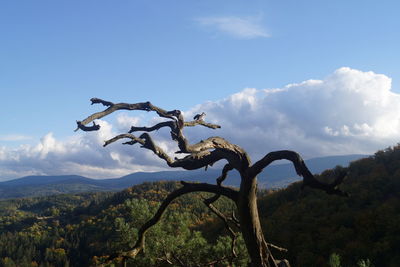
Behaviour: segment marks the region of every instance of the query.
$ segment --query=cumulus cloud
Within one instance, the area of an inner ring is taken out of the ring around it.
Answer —
[[[107,122],[101,120],[97,122],[101,127],[100,131],[93,132],[81,133],[64,140],[57,140],[53,133],[48,133],[35,145],[22,145],[16,148],[0,147],[0,180],[8,179],[30,175],[61,175],[76,174],[96,178],[117,177],[138,171],[157,171],[163,169],[162,162],[158,161],[150,151],[146,151],[137,147],[125,146],[118,144],[103,147],[104,141],[114,136],[119,132],[113,130],[113,126]],[[164,146],[166,151],[170,152],[168,146]],[[126,122],[121,120],[118,122],[123,124]],[[117,123],[116,128],[122,127]]]
[[[132,125],[139,125],[142,121],[142,119],[140,117],[136,116],[130,116],[126,113],[121,113],[123,114],[118,114],[116,121],[118,128],[121,131],[128,131]]]
[[[249,39],[263,37],[269,37],[269,35],[266,31],[261,24],[261,18],[249,17],[221,16],[223,17],[209,17],[197,18],[196,20],[201,26],[210,28],[237,38],[244,39]]]
[[[249,88],[216,102],[209,102],[195,107],[188,115],[203,111],[207,111],[207,119],[223,125],[219,134],[248,149],[253,156],[259,157],[271,150],[288,149],[293,149],[308,157],[338,154],[365,153],[372,153],[377,150],[398,143],[400,135],[400,95],[391,91],[391,79],[384,75],[371,72],[365,72],[345,67],[337,70],[323,80],[309,80],[299,83],[290,84],[282,88],[272,89],[259,89]]]
[[[210,136],[219,135],[247,150],[254,161],[271,151],[285,149],[296,150],[306,158],[329,155],[364,153],[368,154],[398,143],[400,130],[400,95],[391,91],[391,79],[385,75],[361,71],[345,67],[337,70],[322,80],[311,80],[290,84],[281,88],[261,89],[247,88],[222,100],[200,104],[183,113],[188,121],[197,113],[205,111],[207,121],[220,124],[223,128],[216,130],[200,127],[185,129],[185,134],[192,144]],[[93,177],[116,177],[138,171],[156,171],[166,169],[166,164],[151,152],[137,146],[125,146],[118,143],[103,148],[103,142],[119,133],[128,131],[132,124],[143,126],[159,122],[160,118],[135,117],[123,112],[116,116],[114,125],[102,120],[98,122],[101,126],[100,131],[77,134],[65,140],[59,140],[51,133],[44,136],[36,146],[24,145],[17,148],[0,147],[0,178],[13,178],[28,175],[44,175],[77,174]],[[173,157],[177,147],[175,143],[170,141],[169,129],[162,129],[153,133],[157,144]]]

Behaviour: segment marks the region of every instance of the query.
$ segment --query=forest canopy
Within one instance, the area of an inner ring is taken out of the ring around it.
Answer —
[[[358,266],[357,263],[368,260],[375,266],[396,266],[399,261],[400,241],[400,147],[396,146],[377,152],[374,156],[353,162],[347,169],[349,175],[343,184],[344,189],[351,194],[349,198],[332,197],[314,190],[301,190],[299,183],[292,184],[288,188],[276,191],[261,191],[259,197],[260,216],[265,234],[272,242],[288,249],[283,255],[295,266],[329,266],[329,260],[332,254],[339,255],[343,266]],[[48,197],[0,201],[0,250],[1,266],[86,266],[102,260],[100,256],[113,253],[117,249],[121,249],[134,238],[139,226],[157,207],[164,196],[179,186],[179,183],[167,182],[141,184],[117,193],[101,193],[70,195],[61,195]],[[201,194],[176,200],[163,218],[171,227],[161,224],[157,226],[148,234],[146,253],[134,260],[130,259],[128,263],[134,266],[148,266],[148,261],[158,266],[167,266],[167,258],[179,266],[178,259],[189,265],[209,262],[217,255],[230,253],[230,239],[221,221],[203,205]],[[235,261],[235,266],[243,266],[247,259],[242,241],[238,240],[238,257]],[[233,205],[222,198],[216,205],[223,211],[230,211]],[[327,170],[317,178],[324,180],[331,179],[331,170]],[[157,241],[160,235],[167,238],[168,246]],[[222,261],[214,266],[226,266],[227,262]]]

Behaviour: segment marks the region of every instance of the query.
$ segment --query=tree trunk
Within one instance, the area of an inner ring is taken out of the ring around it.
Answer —
[[[242,234],[251,260],[250,267],[277,267],[277,263],[274,259],[264,238],[259,219],[257,203],[257,174],[274,161],[284,159],[291,161],[294,165],[297,174],[303,177],[302,189],[305,186],[322,190],[329,194],[335,194],[341,196],[349,196],[338,188],[346,176],[346,171],[340,170],[337,177],[330,185],[317,180],[307,167],[300,155],[296,152],[288,150],[275,151],[269,153],[250,167],[251,161],[245,150],[233,144],[218,136],[207,138],[196,144],[190,144],[183,134],[184,127],[190,127],[200,125],[213,129],[221,128],[219,125],[207,123],[200,119],[185,123],[181,110],[168,111],[153,105],[149,102],[143,102],[131,104],[123,103],[114,103],[97,98],[91,98],[92,104],[101,104],[108,108],[102,111],[94,113],[82,121],[77,121],[77,130],[90,131],[100,130],[100,126],[94,123],[96,119],[100,119],[118,110],[128,110],[155,111],[161,118],[168,119],[150,127],[142,127],[132,126],[129,133],[120,134],[106,141],[104,147],[120,139],[129,139],[130,141],[123,143],[129,145],[140,144],[142,148],[148,149],[166,162],[172,168],[180,167],[189,170],[194,170],[209,166],[223,159],[228,161],[224,168],[221,176],[217,178],[217,185],[205,184],[182,183],[183,187],[174,191],[165,199],[155,215],[143,225],[139,232],[139,237],[133,249],[108,258],[110,262],[117,256],[122,256],[128,258],[133,258],[143,249],[146,231],[160,220],[161,216],[173,199],[187,193],[194,192],[208,192],[216,194],[216,200],[221,194],[236,202]],[[176,153],[189,154],[182,158],[172,158],[160,147],[156,145],[149,133],[165,127],[170,128],[171,137],[173,141],[177,142],[179,149]],[[222,186],[228,172],[234,169],[239,170],[241,177],[240,191]],[[288,266],[287,261],[280,261],[279,266]],[[133,134],[139,131],[145,132],[138,137]],[[85,126],[91,122],[93,122],[93,126]]]
[[[250,266],[255,267],[275,267],[277,266],[269,249],[266,244],[260,223],[258,212],[257,199],[257,177],[250,177],[245,174],[242,174],[242,179],[240,188],[239,197],[237,205],[242,234],[251,260]]]

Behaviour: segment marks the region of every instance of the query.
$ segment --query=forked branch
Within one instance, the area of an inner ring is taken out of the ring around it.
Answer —
[[[236,243],[238,234],[233,230],[229,224],[229,222],[231,222],[240,229],[240,226],[236,225],[234,220],[228,217],[220,211],[211,203],[210,199],[205,199],[203,202],[216,216],[222,220],[231,237],[231,258],[236,258],[237,254],[235,250]]]
[[[112,102],[107,101],[97,98],[92,98],[91,100],[92,104],[101,104],[108,107],[108,108],[102,111],[93,114],[88,117],[82,121],[78,121],[77,124],[78,128],[74,131],[80,129],[87,132],[88,128],[82,127],[97,119],[100,119],[118,110],[134,110],[151,111],[155,111],[159,116],[177,121],[182,118],[182,113],[178,110],[167,111],[153,105],[149,102],[143,102],[131,104],[125,103],[119,103],[115,104]],[[88,129],[93,130],[92,127]]]
[[[154,111],[161,117],[169,119],[178,123],[179,128],[186,126],[190,127],[191,126],[202,125],[209,128],[216,129],[221,127],[215,124],[208,123],[203,121],[198,121],[184,122],[182,114],[180,110],[167,111],[151,104],[150,102],[142,102],[130,104],[126,103],[115,103],[97,98],[90,99],[92,105],[95,104],[101,104],[109,108],[93,114],[89,116],[85,119],[81,121],[77,121],[77,127],[76,132],[79,128],[84,131],[94,131],[99,129],[101,127],[99,125],[87,126],[86,125],[91,122],[97,119],[100,119],[118,110],[135,110],[150,111]]]
[[[151,150],[155,154],[162,159],[165,160],[169,167],[174,167],[172,168],[180,167],[189,170],[199,169],[208,166],[210,166],[222,159],[227,159],[230,163],[229,168],[233,169],[232,165],[238,169],[243,167],[243,162],[247,163],[249,162],[240,160],[244,157],[247,160],[247,154],[245,153],[237,155],[234,151],[239,151],[239,147],[230,144],[223,139],[216,137],[210,138],[205,141],[201,141],[200,144],[204,144],[206,148],[215,150],[209,151],[204,148],[204,150],[200,149],[199,151],[193,152],[189,155],[183,158],[173,160],[168,154],[163,151],[163,149],[157,146],[149,134],[145,132],[139,138],[129,133],[117,135],[113,138],[105,141],[104,147],[121,139],[130,139],[131,141],[123,143],[132,145],[138,143],[144,148]]]
[[[161,117],[171,120],[162,122],[150,127],[142,127],[132,126],[128,134],[121,134],[105,142],[105,146],[118,140],[125,138],[132,139],[124,144],[132,144],[140,143],[143,147],[151,150],[159,157],[165,160],[170,167],[181,167],[190,170],[201,168],[213,164],[221,159],[225,159],[237,170],[242,171],[250,165],[250,160],[246,152],[238,146],[230,143],[221,137],[211,137],[193,145],[189,144],[188,140],[184,136],[182,131],[185,126],[189,127],[193,126],[200,125],[214,129],[220,128],[220,126],[200,120],[185,122],[183,118],[182,113],[178,110],[167,111],[151,104],[150,102],[144,102],[132,104],[122,103],[114,103],[97,98],[91,98],[92,104],[101,104],[107,107],[107,109],[93,114],[82,121],[77,121],[78,129],[85,131],[93,131],[97,130],[101,127],[94,123],[94,120],[102,118],[118,110],[133,110],[154,111]],[[172,140],[176,141],[180,150],[175,153],[191,154],[185,158],[173,160],[160,147],[156,146],[148,132],[151,132],[162,128],[169,126]],[[141,130],[143,134],[138,137],[131,134]],[[92,121],[94,126],[85,126]]]

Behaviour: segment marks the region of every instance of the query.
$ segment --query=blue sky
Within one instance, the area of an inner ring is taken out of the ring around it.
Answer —
[[[300,129],[304,145],[297,147],[286,140],[278,138],[272,142],[295,149],[310,157],[330,154],[309,148],[314,144],[322,144],[322,132],[344,149],[325,149],[336,154],[350,153],[347,141],[354,145],[354,152],[371,152],[384,146],[395,144],[395,136],[377,132],[384,122],[392,124],[398,120],[384,98],[397,99],[391,105],[397,107],[400,90],[400,30],[400,3],[396,1],[173,1],[36,1],[1,1],[0,7],[0,86],[2,105],[0,112],[0,176],[7,178],[29,173],[54,174],[58,170],[46,171],[46,166],[54,164],[47,155],[40,158],[49,165],[35,167],[37,155],[33,153],[43,147],[44,140],[51,141],[53,146],[48,148],[52,156],[57,155],[57,144],[74,164],[79,164],[78,157],[68,150],[71,140],[82,134],[73,132],[76,121],[100,109],[90,105],[89,99],[94,96],[117,102],[138,102],[148,100],[165,109],[181,109],[190,114],[201,109],[216,110],[216,106],[248,103],[250,110],[255,110],[253,105],[271,105],[272,98],[265,99],[267,94],[263,89],[284,89],[291,83],[307,93],[307,101],[321,96],[320,91],[307,91],[314,85],[301,83],[310,79],[324,81],[319,90],[335,85],[334,79],[345,81],[341,86],[346,88],[356,82],[360,85],[372,80],[377,81],[376,90],[353,89],[363,97],[362,108],[376,94],[384,108],[367,109],[364,113],[377,119],[370,121],[360,115],[351,122],[343,115],[338,122],[316,123],[325,120],[339,118],[332,115],[334,111],[318,110],[313,113],[309,128],[317,127],[313,133]],[[294,114],[309,114],[307,105],[293,113],[287,113],[301,97],[295,94],[294,101],[288,102],[289,97],[275,97],[281,107],[272,110],[292,120]],[[95,171],[101,160],[90,165],[93,170],[81,173],[94,177],[107,176],[139,170],[135,164],[119,172]],[[229,125],[241,122],[229,117],[230,108],[226,107],[214,116]],[[373,144],[361,138],[353,140],[359,125],[370,138],[375,133]],[[239,136],[229,136],[246,148],[246,141]],[[121,125],[133,119],[121,114],[118,118]],[[96,153],[109,153],[103,160],[114,160],[110,153],[118,152],[96,150]],[[162,168],[150,159],[147,170]],[[33,156],[22,160],[18,154],[25,153],[27,148]],[[253,128],[263,123],[251,119]],[[31,167],[20,171],[22,162],[27,165]],[[283,126],[277,123],[275,132],[281,131]],[[72,172],[73,168],[60,171],[60,174]],[[262,149],[275,149],[275,146],[266,146]],[[390,84],[380,75],[392,80]],[[245,102],[237,103],[236,97]],[[256,92],[245,88],[255,88]],[[217,133],[203,132],[208,135]]]

